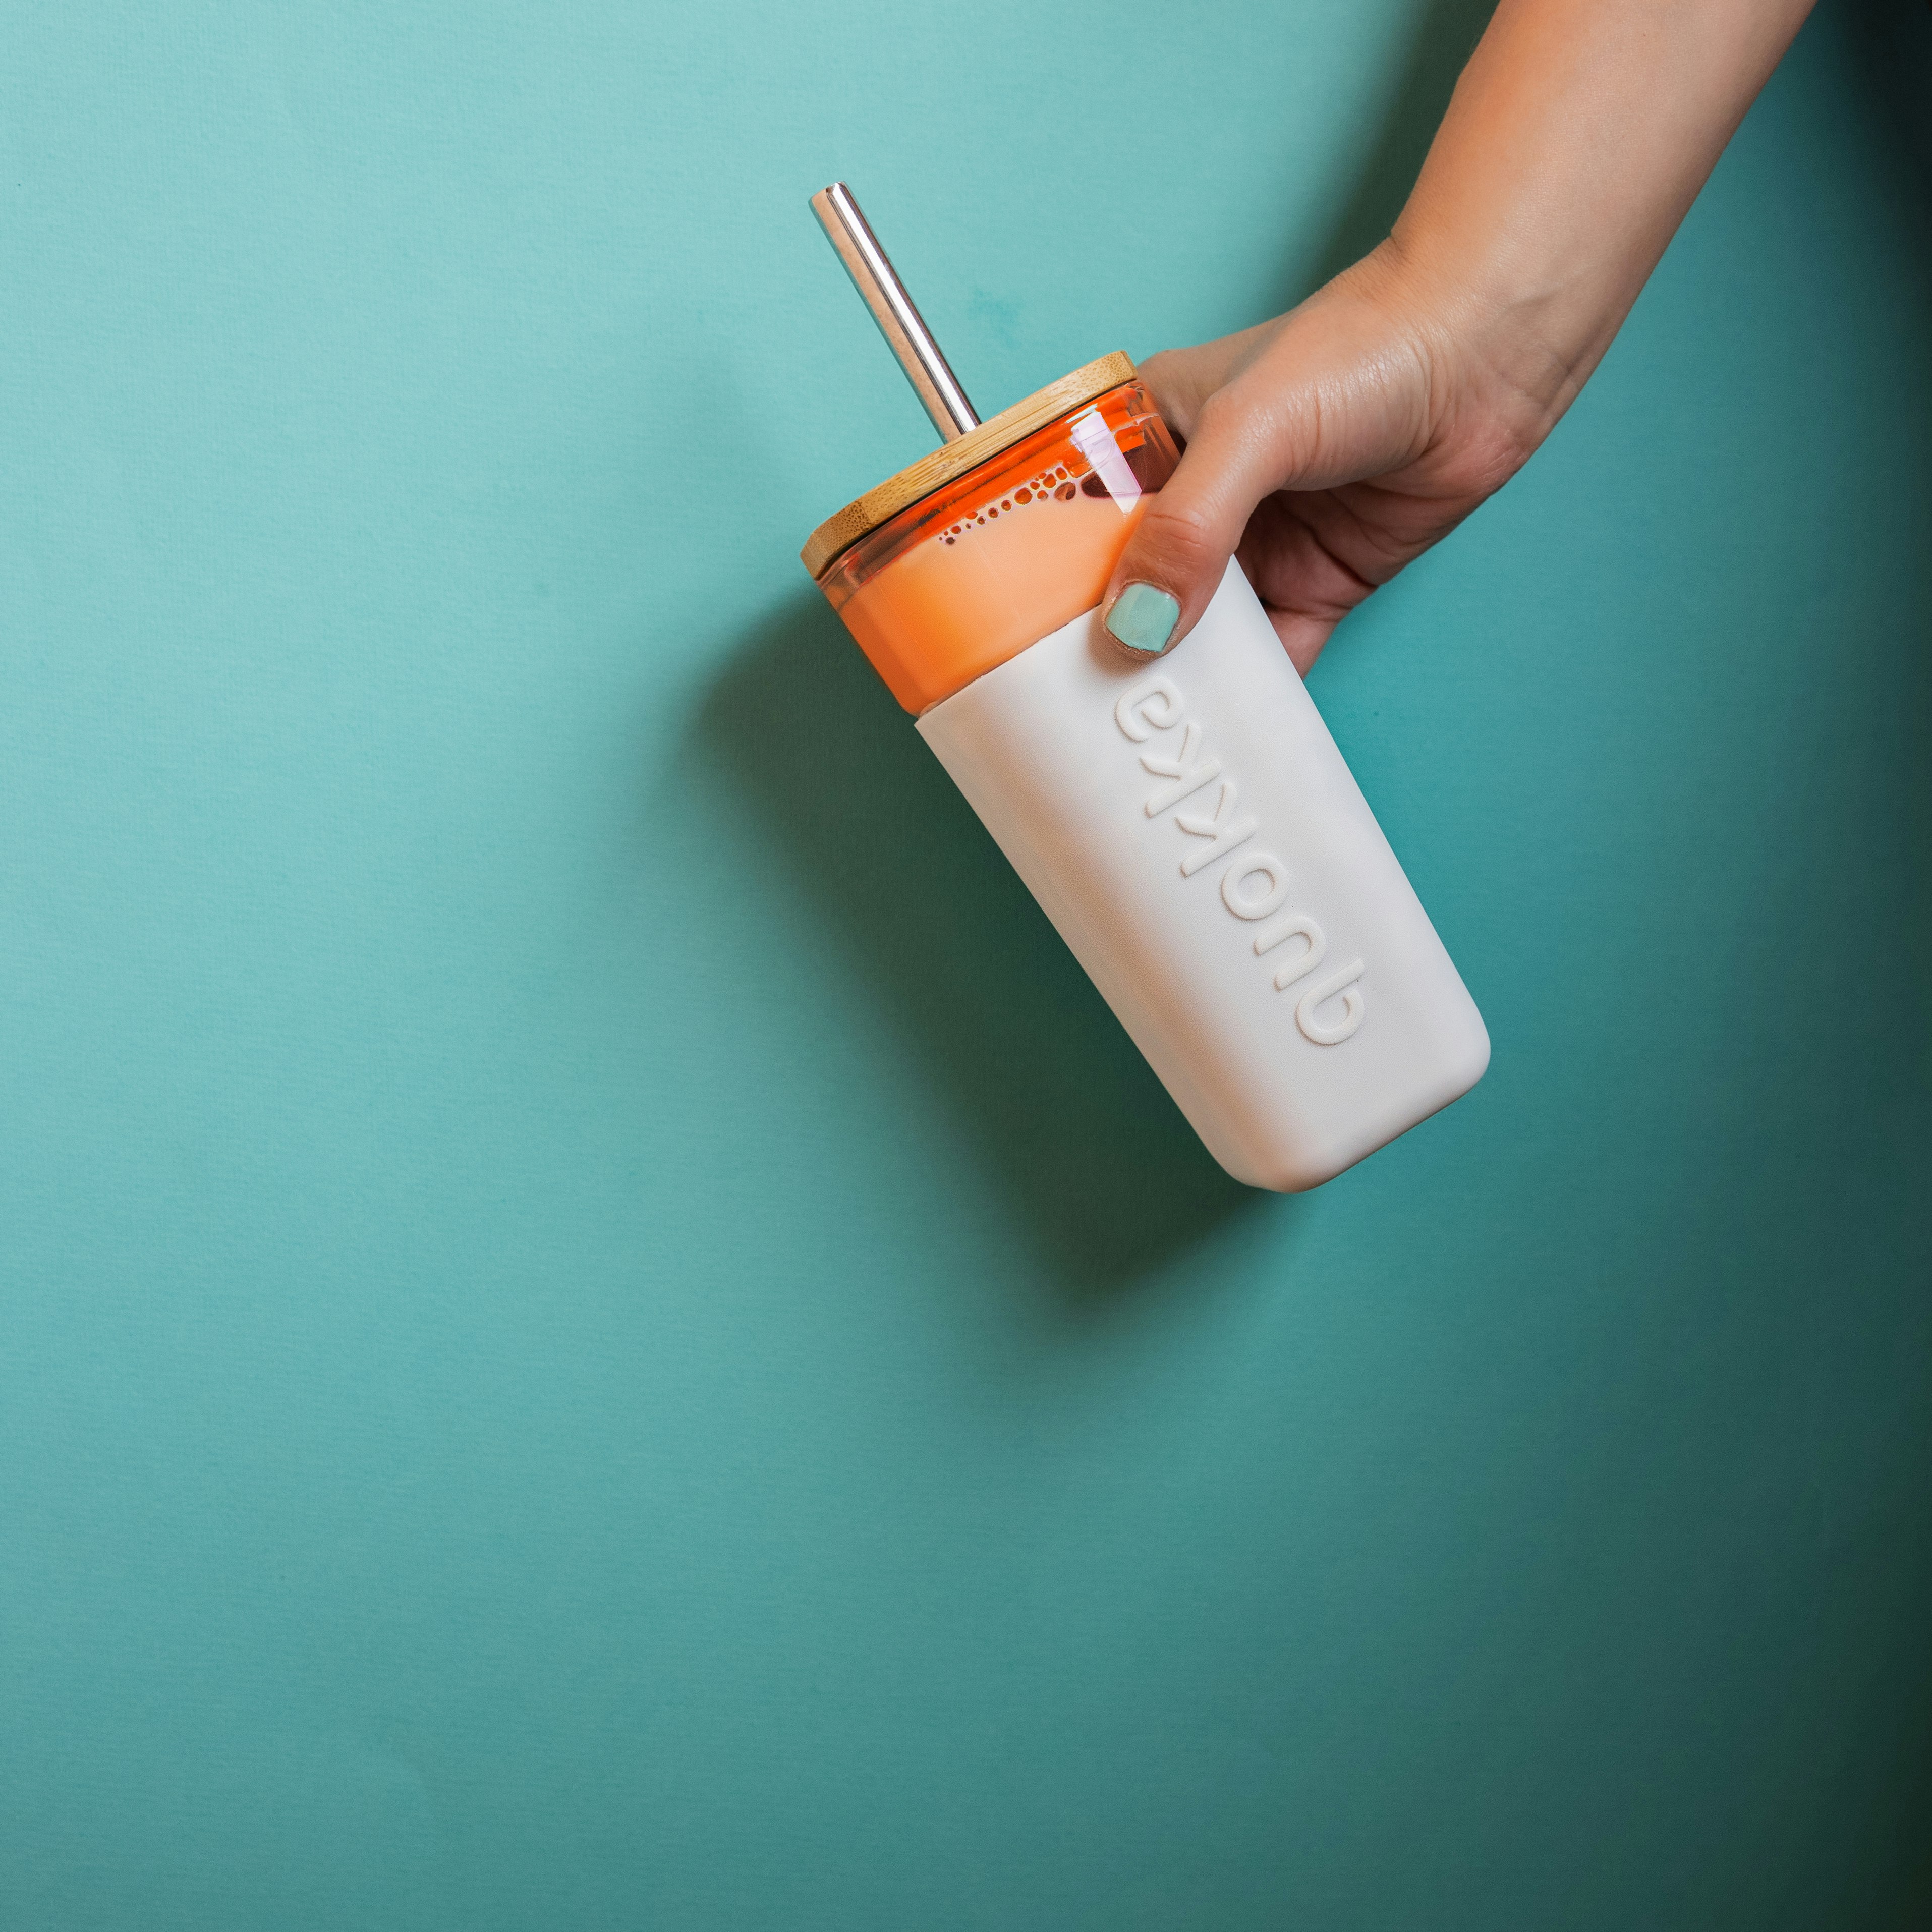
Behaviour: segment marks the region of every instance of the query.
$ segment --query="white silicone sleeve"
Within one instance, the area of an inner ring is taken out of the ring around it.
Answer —
[[[1074,620],[925,712],[918,727],[1214,1155],[1236,1178],[1261,1188],[1299,1191],[1327,1180],[1467,1091],[1486,1068],[1490,1044],[1480,1016],[1246,579],[1233,563],[1203,618],[1167,658],[1130,662],[1106,638],[1094,612]]]

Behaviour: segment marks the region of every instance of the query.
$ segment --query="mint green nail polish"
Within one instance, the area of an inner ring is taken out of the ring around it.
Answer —
[[[1172,596],[1146,583],[1133,583],[1125,587],[1106,618],[1106,628],[1119,643],[1130,650],[1156,656],[1166,651],[1180,614],[1179,604]]]

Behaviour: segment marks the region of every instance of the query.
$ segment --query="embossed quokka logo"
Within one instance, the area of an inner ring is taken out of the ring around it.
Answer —
[[[1202,726],[1185,716],[1182,695],[1171,679],[1160,675],[1136,685],[1119,699],[1113,713],[1120,730],[1132,742],[1143,746],[1178,730],[1179,742],[1142,752],[1139,763],[1160,784],[1144,801],[1145,816],[1155,820],[1172,811],[1172,823],[1186,840],[1178,871],[1190,878],[1222,857],[1230,860],[1220,876],[1219,896],[1227,911],[1244,922],[1268,922],[1252,938],[1253,953],[1264,956],[1298,938],[1302,946],[1274,971],[1274,986],[1282,992],[1303,982],[1326,958],[1328,942],[1319,923],[1306,912],[1285,908],[1292,889],[1288,868],[1280,857],[1250,844],[1259,828],[1255,819],[1238,812],[1238,782],[1206,749]],[[1294,1007],[1295,1022],[1306,1037],[1318,1046],[1336,1046],[1355,1034],[1365,1016],[1364,962],[1358,958],[1305,988]],[[1320,1010],[1339,997],[1342,1006],[1340,1016],[1324,1022]],[[1219,783],[1211,811],[1202,808],[1210,788]],[[1178,808],[1192,801],[1194,810]]]

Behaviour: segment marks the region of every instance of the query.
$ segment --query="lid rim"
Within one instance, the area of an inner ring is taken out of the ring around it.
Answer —
[[[801,560],[814,580],[821,580],[834,563],[855,544],[897,515],[1070,411],[1135,378],[1136,372],[1130,357],[1116,351],[1076,370],[925,456],[843,507],[814,530],[800,552]]]

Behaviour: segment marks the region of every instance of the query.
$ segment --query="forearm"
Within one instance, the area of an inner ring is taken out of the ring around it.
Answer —
[[[1414,190],[1384,250],[1390,268],[1436,328],[1456,329],[1521,402],[1532,441],[1540,440],[1595,367],[1732,134],[1808,12],[1812,0],[1503,0],[1461,79]]]

